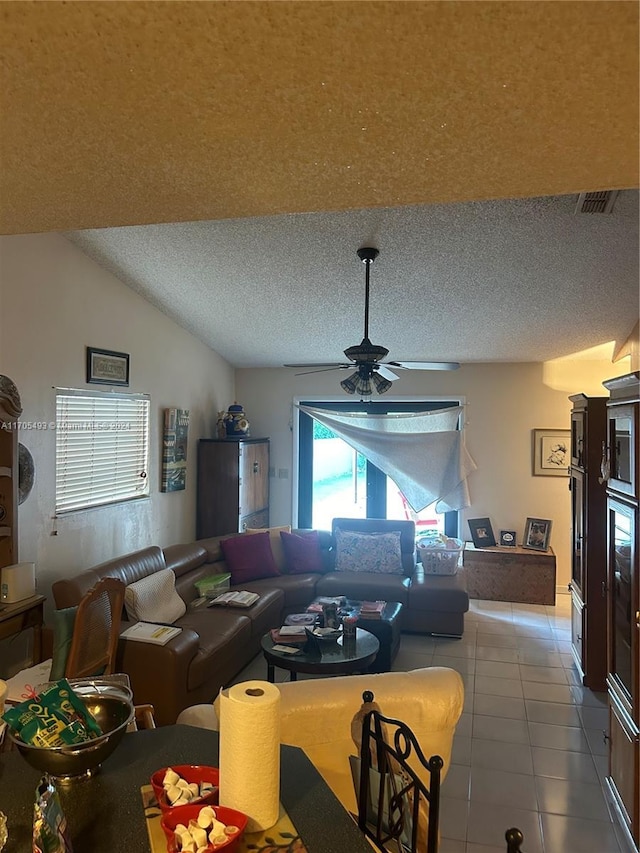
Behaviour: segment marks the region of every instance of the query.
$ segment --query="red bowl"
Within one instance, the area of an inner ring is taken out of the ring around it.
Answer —
[[[195,820],[204,805],[200,804],[180,806],[163,812],[161,819],[161,826],[167,839],[168,844],[167,849],[168,853],[178,853],[180,848],[176,842],[175,827],[180,823],[188,826],[190,820]],[[248,819],[247,815],[225,806],[214,806],[217,819],[228,826],[234,826],[238,828],[238,832],[229,837],[228,841],[215,847],[210,842],[205,850],[217,853],[222,850],[228,853],[236,849],[247,824]]]
[[[205,805],[214,805],[218,804],[219,768],[201,765],[172,765],[170,769],[174,770],[178,775],[189,783],[197,783],[208,782],[216,786],[216,790],[197,800],[191,802],[187,805],[196,805],[201,807]],[[163,780],[166,772],[169,768],[165,767],[153,773],[150,780],[160,809],[164,812],[173,808],[167,799],[163,784]],[[186,806],[177,806],[178,810]]]

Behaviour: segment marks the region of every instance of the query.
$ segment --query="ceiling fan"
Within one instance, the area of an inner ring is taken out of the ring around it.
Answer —
[[[388,354],[388,349],[371,343],[369,336],[369,315],[370,269],[371,265],[379,254],[377,249],[369,247],[357,249],[357,255],[366,266],[364,336],[360,344],[348,348],[343,352],[349,361],[345,363],[285,364],[284,367],[303,368],[311,368],[295,375],[302,375],[331,370],[356,368],[355,372],[340,383],[342,389],[351,394],[358,393],[363,397],[369,397],[374,389],[380,395],[389,390],[393,381],[400,377],[388,367],[400,370],[453,370],[459,367],[458,362],[410,362],[382,361]]]

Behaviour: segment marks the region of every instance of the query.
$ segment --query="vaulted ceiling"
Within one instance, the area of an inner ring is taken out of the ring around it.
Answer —
[[[372,335],[398,358],[458,358],[462,360],[535,360],[624,337],[637,319],[637,196],[638,176],[638,4],[634,2],[251,2],[7,2],[0,4],[0,231],[5,234],[59,230],[238,366],[333,358],[361,337],[362,270],[354,256],[357,247],[371,241],[382,250],[372,272]],[[573,212],[579,191],[623,189],[611,215],[578,217]],[[465,342],[451,335],[477,316],[478,329],[466,325]],[[581,316],[573,334],[566,305]],[[496,337],[491,320],[504,326]]]

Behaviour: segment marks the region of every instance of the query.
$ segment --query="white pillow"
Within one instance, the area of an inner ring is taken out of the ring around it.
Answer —
[[[186,607],[185,603],[175,590],[175,573],[170,569],[163,569],[128,585],[125,592],[125,606],[129,620],[171,624],[186,613]]]

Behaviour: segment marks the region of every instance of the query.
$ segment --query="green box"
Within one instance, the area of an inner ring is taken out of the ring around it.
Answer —
[[[221,573],[219,574],[211,575],[194,582],[200,596],[212,597],[230,588],[230,573]]]

